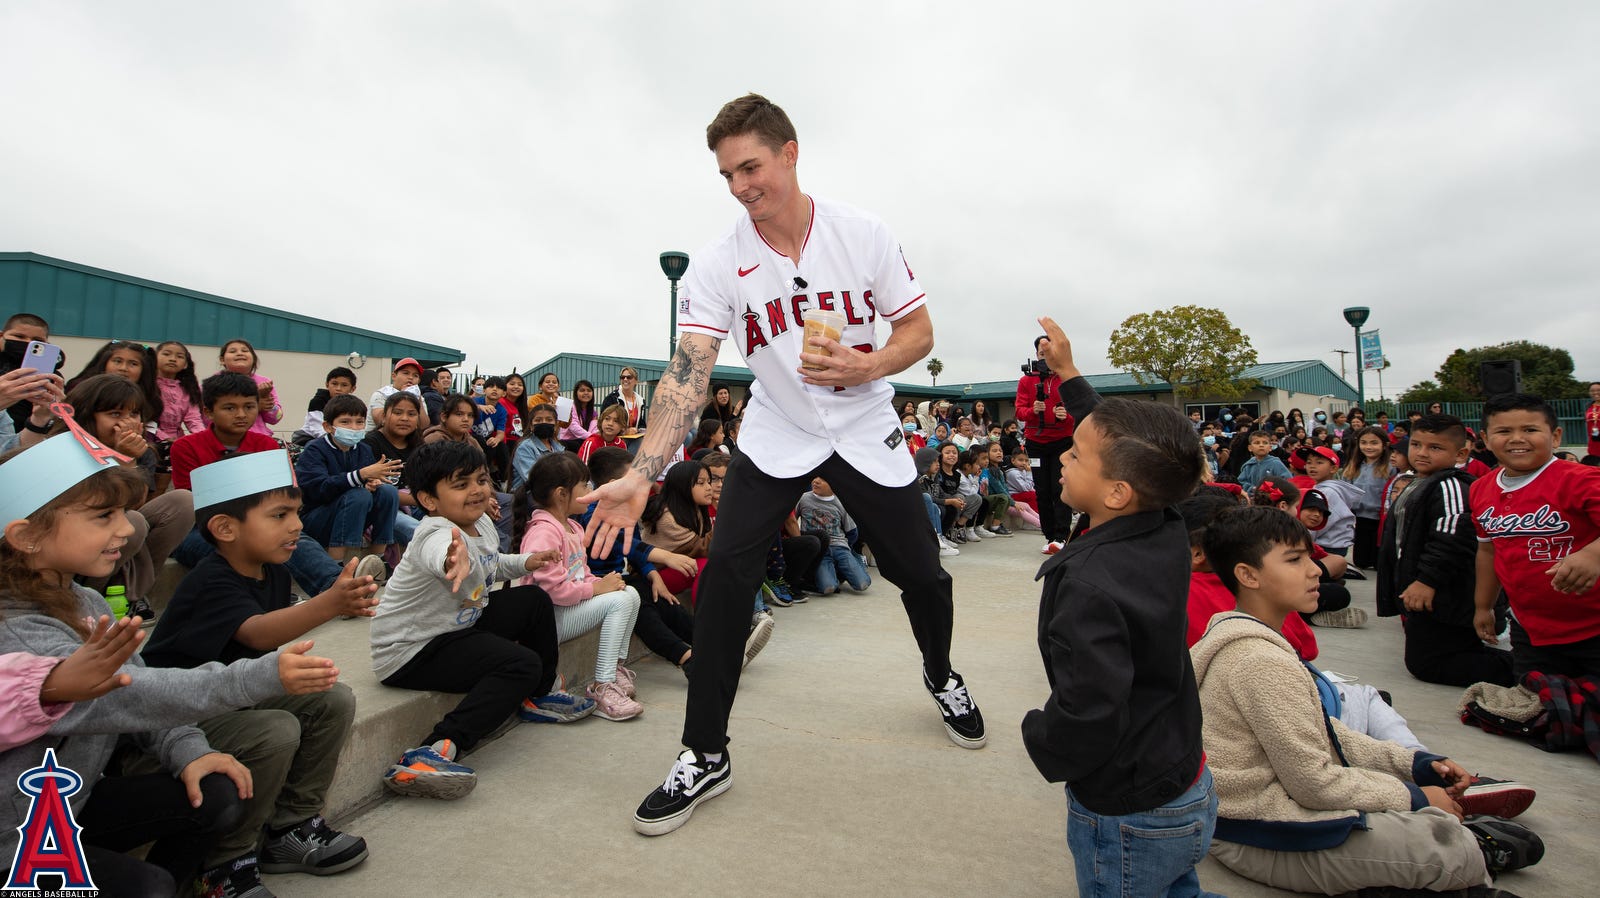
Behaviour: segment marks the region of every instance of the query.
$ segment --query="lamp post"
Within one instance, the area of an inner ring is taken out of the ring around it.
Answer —
[[[1357,379],[1358,405],[1363,405],[1365,401],[1364,390],[1364,366],[1361,353],[1361,329],[1370,316],[1370,307],[1355,306],[1343,309],[1343,315],[1348,324],[1355,330],[1355,353],[1357,357]]]
[[[669,309],[669,346],[666,358],[669,362],[674,357],[676,346],[676,318],[678,307],[676,296],[678,282],[686,271],[689,263],[689,254],[677,251],[667,251],[660,254],[659,259],[661,270],[670,281],[671,298]]]

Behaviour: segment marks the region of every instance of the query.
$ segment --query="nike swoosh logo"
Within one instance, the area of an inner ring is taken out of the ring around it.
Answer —
[[[747,276],[759,267],[760,263],[747,269],[741,267],[738,271],[738,276],[742,278]]]

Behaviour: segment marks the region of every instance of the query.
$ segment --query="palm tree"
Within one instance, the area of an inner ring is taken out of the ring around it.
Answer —
[[[932,378],[933,385],[937,385],[937,377],[941,374],[944,369],[943,362],[936,358],[930,358],[927,363],[926,367]]]

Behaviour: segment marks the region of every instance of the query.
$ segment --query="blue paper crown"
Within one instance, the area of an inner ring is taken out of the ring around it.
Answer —
[[[236,499],[296,485],[295,473],[286,450],[280,449],[246,454],[225,459],[194,469],[191,474],[191,485],[194,508],[201,509]]]
[[[72,417],[73,407],[64,403],[52,405],[52,411],[68,426],[68,432],[47,439],[25,450],[0,466],[0,525],[27,517],[90,476],[130,460],[85,432]]]

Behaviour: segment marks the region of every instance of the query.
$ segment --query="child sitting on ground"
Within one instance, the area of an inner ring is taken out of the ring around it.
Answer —
[[[419,447],[406,465],[406,476],[415,497],[427,512],[388,585],[371,627],[372,667],[382,683],[401,688],[466,693],[458,705],[434,726],[422,744],[406,752],[383,776],[385,786],[400,794],[447,799],[461,798],[476,786],[476,772],[457,762],[514,713],[527,722],[566,722],[586,716],[594,707],[591,701],[554,691],[559,647],[550,597],[536,585],[511,586],[490,597],[495,581],[515,579],[558,559],[555,552],[509,555],[499,553],[499,536],[486,511],[495,496],[485,457],[475,444],[441,441]]]
[[[1031,460],[1025,451],[1019,449],[1010,456],[1010,467],[1005,473],[1008,490],[1013,499],[1019,504],[1027,506],[1033,514],[1033,518],[1036,528],[1038,517],[1038,502],[1034,477],[1032,471]]]
[[[1360,490],[1355,485],[1337,480],[1340,462],[1339,455],[1332,449],[1325,447],[1313,447],[1308,453],[1305,461],[1306,476],[1327,502],[1325,525],[1319,530],[1313,532],[1314,541],[1329,553],[1343,557],[1347,556],[1354,539],[1355,519],[1350,507],[1350,496]]]
[[[1511,654],[1481,642],[1473,628],[1476,540],[1467,500],[1473,478],[1458,467],[1469,452],[1464,424],[1454,416],[1435,414],[1417,420],[1409,441],[1409,461],[1415,473],[1414,483],[1400,492],[1385,517],[1377,566],[1377,608],[1380,616],[1401,615],[1405,640],[1405,665],[1412,675],[1423,681],[1463,687],[1482,682],[1513,686]]]
[[[589,570],[599,577],[620,572],[642,598],[633,630],[647,647],[685,672],[692,655],[693,619],[666,584],[656,565],[669,567],[682,576],[693,577],[699,570],[695,559],[655,547],[644,540],[635,524],[630,550],[624,554],[621,540],[616,540],[605,557],[588,559]],[[607,446],[592,452],[588,462],[590,480],[596,488],[622,477],[632,465],[632,455],[624,448]],[[595,507],[590,504],[576,520],[586,529]],[[607,409],[621,409],[620,404]]]
[[[975,543],[998,536],[981,526],[981,519],[987,515],[990,507],[984,488],[981,473],[984,462],[982,445],[960,450],[957,463],[960,474],[960,497],[963,502],[963,511],[957,523],[958,531],[968,542]]]
[[[998,441],[992,441],[984,447],[986,463],[982,471],[985,487],[990,497],[1003,497],[1004,501],[999,510],[993,517],[992,531],[1003,536],[1011,536],[1013,532],[1005,523],[1008,516],[1017,518],[1019,529],[1031,528],[1038,529],[1038,517],[1034,510],[1016,501],[1007,482],[1005,454]]]
[[[1272,455],[1273,441],[1271,434],[1265,431],[1254,431],[1248,437],[1248,449],[1250,456],[1242,463],[1237,476],[1237,482],[1247,491],[1252,490],[1268,477],[1290,477],[1291,473],[1283,461]]]
[[[289,693],[300,694],[329,689],[338,675],[330,660],[305,656],[309,642],[270,655],[229,665],[208,664],[192,671],[146,669],[137,654],[113,678],[119,687],[91,701],[80,701],[33,739],[0,754],[0,779],[12,783],[41,764],[74,770],[83,784],[69,798],[73,818],[80,824],[83,855],[98,887],[108,894],[169,895],[188,888],[219,831],[237,820],[240,799],[250,791],[250,772],[233,757],[214,750],[192,721]],[[98,593],[74,583],[74,579],[107,577],[132,529],[124,513],[147,489],[143,477],[119,464],[121,457],[91,438],[60,404],[56,407],[70,431],[6,457],[0,467],[0,520],[5,526],[0,548],[0,653],[26,652],[52,659],[76,655],[108,625],[110,608]],[[18,848],[27,800],[0,801],[0,858],[26,860]],[[161,771],[147,775],[104,776],[120,740],[155,756]],[[30,870],[18,869],[5,876],[40,888]],[[152,841],[144,862],[122,854]]]
[[[638,717],[644,709],[635,698],[634,673],[623,665],[640,603],[638,592],[624,583],[620,572],[613,571],[597,578],[589,569],[582,527],[571,518],[588,510],[587,503],[577,501],[588,492],[589,469],[570,452],[549,453],[535,463],[513,499],[517,530],[513,534],[523,553],[556,554],[557,562],[540,567],[520,580],[544,589],[553,604],[558,641],[565,642],[598,627],[600,631],[593,681],[586,690],[598,716],[617,721]]]
[[[287,454],[281,450],[227,458],[191,472],[201,527],[218,550],[182,579],[143,655],[152,668],[194,668],[207,663],[257,658],[305,637],[314,627],[340,616],[372,616],[377,586],[370,576],[356,577],[353,559],[330,590],[294,606],[285,561],[293,554],[300,528],[300,495]],[[236,826],[224,833],[203,862],[202,893],[246,895],[260,888],[259,872],[328,875],[354,867],[367,857],[365,840],[333,830],[322,816],[329,787],[355,715],[355,694],[338,682],[328,691],[274,698],[202,720],[198,725],[213,748],[230,753],[251,769],[254,792]]]
[[[626,442],[621,436],[627,424],[627,411],[619,404],[606,407],[599,415],[597,432],[589,435],[582,442],[578,450],[579,460],[588,463],[598,449],[612,447],[626,450]]]
[[[844,507],[827,482],[822,477],[813,477],[811,491],[801,496],[797,508],[801,530],[826,535],[826,543],[814,571],[814,580],[818,591],[825,596],[839,592],[842,582],[856,592],[863,592],[870,586],[871,578],[855,553],[851,551],[846,533],[848,517]]]
[[[362,554],[368,528],[371,532],[371,554],[382,557],[394,540],[395,521],[399,506],[398,489],[387,479],[402,472],[403,463],[400,459],[377,458],[366,443],[366,406],[353,395],[333,398],[324,409],[324,437],[306,446],[294,464],[304,499],[303,518],[307,532],[327,549],[329,556],[338,561]]]
[[[1474,627],[1485,644],[1494,642],[1499,634],[1494,601],[1503,586],[1512,612],[1510,627],[1514,679],[1521,684],[1532,673],[1570,678],[1600,677],[1600,539],[1600,470],[1552,457],[1563,435],[1554,410],[1539,397],[1519,393],[1493,396],[1483,406],[1485,441],[1502,465],[1496,473],[1473,482],[1468,495],[1478,539]]]
[[[1313,545],[1312,559],[1320,571],[1318,609],[1303,619],[1312,625],[1333,628],[1361,628],[1369,620],[1365,610],[1351,607],[1351,594],[1341,579],[1348,570],[1348,562],[1344,557],[1330,554],[1319,546]],[[1292,481],[1281,478],[1270,478],[1250,494],[1251,505],[1275,508],[1305,524],[1306,520],[1326,522],[1326,501],[1318,490],[1308,490],[1303,496]]]
[[[1537,863],[1544,849],[1536,834],[1517,824],[1491,817],[1463,818],[1457,799],[1472,781],[1470,775],[1453,761],[1356,733],[1326,712],[1315,679],[1280,632],[1287,616],[1316,608],[1318,568],[1311,562],[1309,533],[1293,519],[1264,507],[1229,511],[1213,519],[1203,540],[1206,557],[1238,600],[1238,610],[1217,614],[1191,652],[1199,685],[1209,763],[1216,772],[1219,807],[1213,856],[1238,875],[1280,888],[1335,896],[1368,888],[1487,891],[1492,875]]]
[[[333,368],[325,379],[325,387],[316,391],[309,403],[306,417],[302,426],[295,434],[293,440],[297,444],[302,445],[321,438],[326,432],[323,426],[323,411],[328,402],[335,396],[353,394],[357,382],[356,375],[350,369],[341,366]]]
[[[1046,317],[1039,353],[1062,380],[1059,395],[1076,424],[1073,446],[1062,454],[1061,500],[1087,517],[1089,526],[1044,564],[1038,640],[1052,694],[1044,708],[1027,712],[1022,725],[1024,743],[1033,762],[1049,782],[1066,782],[1069,811],[1066,837],[1083,894],[1198,895],[1196,863],[1207,851],[1216,817],[1216,801],[1201,742],[1201,714],[1193,675],[1184,650],[1184,614],[1189,576],[1185,525],[1171,506],[1197,488],[1203,465],[1199,439],[1189,421],[1173,407],[1121,399],[1102,402],[1075,366],[1066,335]]]

